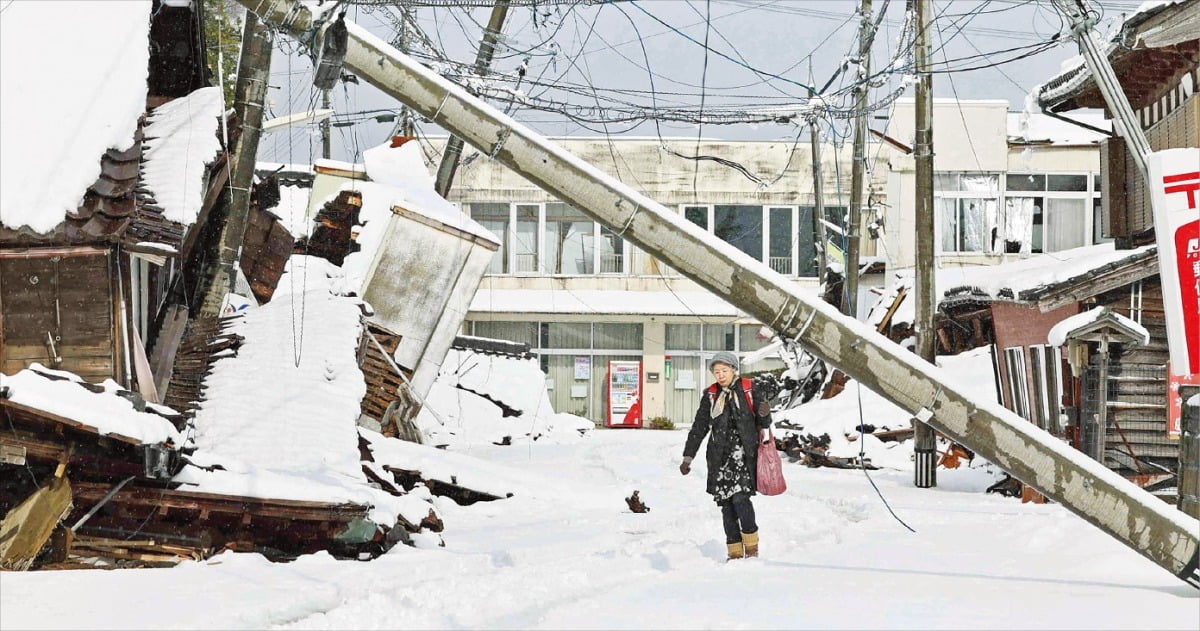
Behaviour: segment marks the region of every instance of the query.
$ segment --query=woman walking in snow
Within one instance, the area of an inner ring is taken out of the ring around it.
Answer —
[[[721,508],[729,559],[758,556],[758,530],[751,498],[757,491],[757,442],[768,440],[771,419],[767,403],[753,391],[751,379],[738,379],[739,361],[732,352],[719,352],[707,364],[717,382],[705,389],[685,445],[680,471],[684,476],[690,472],[690,465],[706,435],[711,432],[706,451],[706,461],[708,470],[707,489]]]

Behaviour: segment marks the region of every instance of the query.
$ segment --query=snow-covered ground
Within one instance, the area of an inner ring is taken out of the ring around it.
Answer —
[[[783,496],[756,499],[762,542],[762,558],[726,563],[718,511],[704,492],[703,462],[686,478],[676,471],[685,432],[601,430],[571,444],[474,445],[469,454],[446,454],[457,461],[467,458],[518,481],[513,498],[461,508],[448,500],[435,500],[446,524],[444,549],[423,538],[415,549],[401,545],[373,562],[337,561],[321,553],[287,564],[272,564],[257,555],[227,554],[170,569],[0,573],[0,628],[917,628],[1200,629],[1200,594],[1057,505],[1033,505],[982,493],[991,478],[975,470],[941,471],[936,491],[911,488],[911,471],[878,471],[871,474],[892,507],[916,532],[909,532],[890,516],[861,471],[806,468],[785,463],[789,489]],[[631,514],[622,499],[637,488],[651,512]]]

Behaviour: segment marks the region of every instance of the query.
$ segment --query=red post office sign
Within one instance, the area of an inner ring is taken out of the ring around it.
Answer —
[[[1148,168],[1170,356],[1171,373],[1179,376],[1200,374],[1200,148],[1184,148],[1154,152],[1149,157]]]

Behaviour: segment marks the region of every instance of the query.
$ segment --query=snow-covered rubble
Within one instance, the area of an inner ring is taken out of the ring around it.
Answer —
[[[859,425],[873,426],[876,431],[911,427],[912,415],[858,382],[851,380],[840,394],[828,399],[815,399],[799,407],[773,414],[776,421],[796,428],[776,431],[782,437],[793,433],[814,436],[828,435],[831,440],[826,455],[837,458],[856,459],[861,454],[875,466],[900,470],[911,469],[911,443],[884,442],[873,436],[860,431]],[[989,348],[978,348],[958,355],[938,357],[938,365],[946,370],[954,386],[982,401],[995,402],[996,395]]]
[[[434,445],[466,446],[479,442],[496,443],[514,442],[519,437],[546,442],[573,441],[595,426],[591,421],[571,414],[555,412],[545,387],[545,376],[535,359],[491,355],[452,348],[442,364],[438,377],[426,398],[426,408],[418,415],[417,424]]]
[[[45,368],[35,362],[31,367],[10,376],[0,374],[0,385],[8,387],[9,399],[13,402],[80,422],[95,428],[100,435],[116,434],[150,444],[169,442],[181,447],[183,439],[172,423],[159,414],[137,410],[131,400],[114,394],[122,388],[111,380],[105,382],[105,392],[94,392],[81,386],[82,380],[74,374]],[[168,407],[156,406],[168,414],[175,414]],[[55,375],[58,379],[48,378],[43,374]]]

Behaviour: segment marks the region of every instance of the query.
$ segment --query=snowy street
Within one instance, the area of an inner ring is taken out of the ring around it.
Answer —
[[[861,471],[806,468],[784,462],[790,490],[782,496],[755,498],[762,541],[762,558],[726,563],[718,511],[704,491],[703,461],[685,478],[677,472],[685,431],[595,431],[576,443],[470,447],[464,455],[481,459],[478,468],[517,484],[511,499],[460,507],[442,497],[434,500],[446,524],[443,549],[431,534],[415,548],[400,546],[373,562],[337,561],[322,553],[287,564],[271,564],[256,554],[227,554],[170,569],[0,573],[0,626],[7,628],[935,628],[1199,628],[1196,591],[1057,505],[1034,505],[982,493],[993,477],[977,470],[940,471],[937,491],[912,489],[909,471],[881,470],[871,474],[897,514],[917,531],[913,535],[890,516]],[[651,512],[631,514],[622,499],[637,488]]]

